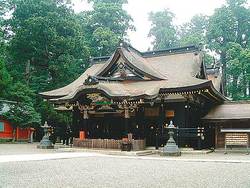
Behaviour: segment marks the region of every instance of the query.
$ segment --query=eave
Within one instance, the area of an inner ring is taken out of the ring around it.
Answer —
[[[212,83],[212,81],[208,81],[200,84],[190,86],[173,88],[162,88],[160,91],[160,93],[164,93],[189,94],[196,94],[194,93],[202,94],[207,96],[214,101],[218,102],[219,103],[223,103],[221,102],[229,100],[215,89]]]
[[[124,94],[120,93],[121,94],[118,93],[114,94],[111,89],[110,91],[97,85],[90,86],[86,88],[83,87],[85,86],[80,87],[70,96],[66,96],[61,98],[51,99],[52,102],[57,103],[72,103],[77,100],[80,96],[91,93],[100,93],[104,95],[106,97],[115,101],[121,101],[125,100],[130,101],[142,99],[151,100],[157,98],[159,95],[164,94],[179,94],[183,95],[188,94],[197,94],[205,96],[207,99],[212,101],[216,103],[222,103],[227,100],[227,99],[214,88],[212,82],[208,81],[203,83],[195,85],[183,87],[173,88],[160,88],[151,94],[149,95],[145,93],[137,94],[139,95],[134,95],[124,92]]]

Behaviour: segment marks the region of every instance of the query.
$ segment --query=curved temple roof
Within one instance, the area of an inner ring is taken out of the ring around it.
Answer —
[[[193,46],[150,52],[141,53],[130,46],[123,47],[119,47],[109,59],[95,64],[88,68],[80,77],[70,84],[64,87],[55,90],[39,93],[45,98],[51,99],[55,101],[70,101],[76,99],[79,94],[83,92],[90,92],[91,90],[100,91],[111,97],[141,97],[152,98],[156,96],[161,92],[181,92],[191,90],[209,89],[212,94],[217,98],[224,101],[224,97],[215,88],[212,82],[205,78],[198,78],[200,77],[203,66],[202,55],[199,49]],[[138,74],[143,75],[145,79],[141,80],[110,80],[111,76],[107,76],[111,68],[115,66],[119,63],[119,59],[122,59],[122,63],[131,68],[134,72],[138,72]],[[89,76],[105,78],[94,84],[84,84],[85,81]]]
[[[133,68],[138,70],[152,78],[157,80],[166,79],[160,72],[154,69],[147,60],[138,54],[133,50],[129,48],[118,47],[116,51],[104,65],[99,71],[97,74],[98,76],[102,76],[105,72],[109,71],[109,68],[114,64],[117,62],[117,58],[122,58],[125,62],[125,64],[127,64]]]

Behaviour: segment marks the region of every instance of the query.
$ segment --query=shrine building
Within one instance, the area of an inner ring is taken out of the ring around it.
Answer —
[[[78,78],[70,84],[55,90],[39,93],[43,98],[48,100],[60,109],[72,111],[73,122],[72,127],[75,138],[75,145],[79,144],[86,147],[90,147],[90,139],[93,147],[102,147],[92,140],[106,140],[105,148],[117,148],[118,141],[127,136],[128,133],[132,133],[132,137],[135,143],[134,148],[142,149],[146,146],[164,146],[168,138],[166,127],[171,121],[179,128],[175,138],[177,143],[180,147],[205,148],[216,147],[216,140],[218,136],[219,127],[225,125],[220,123],[223,118],[218,121],[212,112],[222,105],[226,105],[229,100],[223,96],[222,80],[220,69],[216,67],[207,69],[204,63],[204,55],[200,48],[193,46],[188,46],[155,51],[141,52],[132,47],[131,45],[124,43],[110,56],[96,57],[91,59],[89,68]],[[77,143],[77,139],[80,131],[84,131],[86,139],[86,143]]]

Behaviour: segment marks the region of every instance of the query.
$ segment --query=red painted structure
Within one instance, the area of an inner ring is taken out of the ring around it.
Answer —
[[[1,126],[2,124],[3,126],[3,130],[0,129],[0,139],[13,139],[13,126],[12,128],[11,123],[5,120],[0,119]],[[16,130],[15,139],[18,141],[24,140],[28,140],[30,136],[30,128],[17,128]]]

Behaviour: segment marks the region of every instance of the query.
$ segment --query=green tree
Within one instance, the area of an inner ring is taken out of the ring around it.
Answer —
[[[205,49],[204,52],[204,60],[205,66],[210,67],[215,63],[215,58],[211,55],[209,54],[207,49]]]
[[[93,10],[87,12],[83,12],[79,14],[79,19],[82,24],[83,30],[87,34],[88,38],[88,44],[91,48],[91,56],[101,56],[110,55],[115,49],[121,40],[127,40],[127,31],[135,29],[132,23],[133,20],[123,8],[123,5],[128,2],[125,0],[89,0],[90,3],[93,3]]]
[[[46,101],[41,101],[43,102],[39,103],[38,110],[40,112],[41,116],[42,122],[47,121],[49,125],[51,125],[54,127],[64,127],[68,126],[72,124],[72,119],[70,111],[69,113],[65,112],[66,113],[56,111],[53,106],[53,105],[49,103]]]
[[[12,83],[12,79],[5,66],[5,64],[3,60],[0,55],[0,98],[7,98],[9,95],[10,87]]]
[[[227,60],[227,68],[228,92],[229,96],[231,96],[233,100],[244,99],[250,99],[249,95],[247,91],[249,89],[250,73],[250,50],[248,49],[244,49],[240,44],[231,42],[227,46],[227,52],[226,56]]]
[[[206,35],[208,24],[208,18],[210,17],[200,14],[193,16],[190,22],[185,23],[178,28],[178,42],[180,46],[194,45],[202,47],[203,46],[204,57],[204,61],[206,65],[206,66],[210,66],[214,63],[214,59],[209,53],[210,50],[206,48],[207,40]]]
[[[14,134],[13,138],[15,138],[16,128],[19,127],[23,128],[30,127],[36,127],[41,124],[41,118],[39,113],[35,110],[34,105],[34,97],[35,95],[31,89],[26,85],[19,82],[16,82],[11,89],[10,94],[7,99],[17,102],[17,103],[10,106],[10,110],[3,114],[3,116],[11,122],[14,130]]]
[[[8,0],[0,0],[0,61],[5,61],[6,55],[6,43],[4,37],[4,29],[5,31],[4,24],[4,16],[6,16],[6,12],[8,12],[8,9],[9,5]]]
[[[226,85],[227,69],[227,64],[226,66],[227,61],[226,56],[228,43],[233,42],[240,44],[244,49],[247,45],[249,40],[250,10],[245,7],[246,1],[244,0],[227,0],[227,4],[222,6],[221,8],[216,9],[214,14],[209,18],[208,30],[207,31],[207,36],[209,48],[219,54],[222,65],[223,81],[224,89]]]
[[[191,21],[180,26],[178,33],[179,33],[179,44],[182,46],[188,45],[192,44],[197,45],[203,44],[204,46],[206,43],[206,34],[208,21],[208,17],[204,15],[195,15],[191,20]]]
[[[173,13],[166,9],[164,11],[156,12],[151,12],[149,15],[149,19],[151,22],[151,28],[149,32],[148,36],[153,38],[153,42],[152,42],[154,50],[157,50],[171,47],[175,47],[177,44],[177,32],[176,28],[173,23],[174,15]]]
[[[61,86],[75,79],[83,70],[89,56],[89,51],[87,46],[85,43],[84,33],[82,32],[81,27],[68,1],[40,0],[42,1],[32,0],[11,0],[11,4],[13,8],[13,13],[11,18],[7,22],[6,28],[7,26],[10,30],[10,45],[9,50],[14,62],[9,64],[13,77],[26,83],[32,87],[35,91],[41,91],[50,89]],[[64,79],[67,77],[67,81]]]
[[[41,124],[41,121],[40,114],[38,114],[32,106],[26,104],[20,103],[16,104],[11,106],[9,111],[3,114],[3,116],[9,120],[12,124],[12,126],[15,130],[18,127],[24,128],[29,127],[36,127]]]

